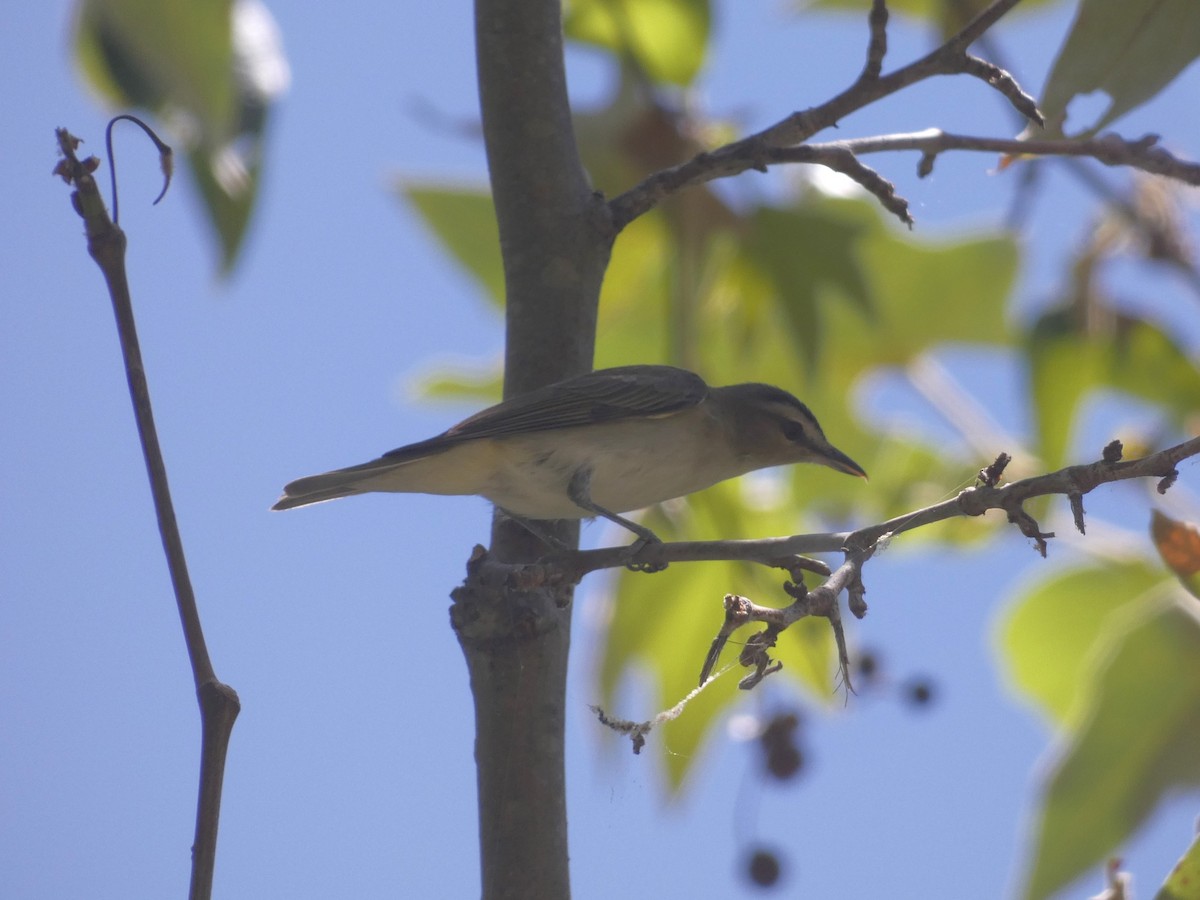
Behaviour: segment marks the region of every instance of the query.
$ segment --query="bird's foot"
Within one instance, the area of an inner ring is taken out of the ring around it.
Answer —
[[[631,571],[645,572],[649,573],[661,571],[668,567],[666,562],[656,562],[638,561],[637,556],[650,545],[663,543],[651,529],[624,517],[594,502],[590,495],[591,470],[585,468],[580,470],[573,475],[568,486],[568,494],[571,500],[581,508],[593,514],[604,518],[628,530],[637,536],[637,540],[625,550],[625,567]]]
[[[650,529],[643,529],[644,533],[639,533],[638,539],[628,546],[625,551],[625,568],[633,572],[654,573],[664,570],[668,567],[668,563],[659,561],[639,561],[638,558],[645,549],[664,543]]]

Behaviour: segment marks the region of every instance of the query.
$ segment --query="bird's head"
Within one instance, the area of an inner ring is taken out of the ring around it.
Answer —
[[[714,405],[721,420],[732,425],[731,439],[739,456],[749,463],[748,470],[801,462],[820,464],[844,473],[866,478],[866,472],[853,460],[830,443],[810,409],[790,393],[774,386],[756,383],[749,383],[711,389],[709,399]]]

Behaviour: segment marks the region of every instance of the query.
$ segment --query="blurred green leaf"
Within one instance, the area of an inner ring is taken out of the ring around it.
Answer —
[[[876,300],[873,327],[867,329],[850,319],[850,309],[843,305],[836,309],[837,320],[829,335],[837,344],[830,350],[831,360],[841,362],[855,358],[850,346],[866,337],[873,352],[867,355],[872,365],[907,363],[936,346],[954,343],[1006,346],[1013,341],[1004,310],[1017,272],[1018,253],[1015,241],[1011,236],[985,235],[944,242],[918,242],[889,229],[866,243],[863,264],[875,283],[873,293]]]
[[[476,189],[423,186],[413,182],[401,180],[396,186],[398,193],[410,203],[447,252],[477,280],[494,303],[502,307],[505,295],[505,283],[499,240],[499,232],[490,191]]]
[[[1174,520],[1155,510],[1152,514],[1151,531],[1154,543],[1167,567],[1178,577],[1182,585],[1195,597],[1200,597],[1200,531],[1195,524]]]
[[[1145,563],[1109,561],[1044,577],[1018,593],[1005,610],[1005,618],[998,628],[998,648],[1008,679],[1024,700],[1030,702],[1058,728],[1077,724],[1080,705],[1089,698],[1086,676],[1107,633],[1112,615],[1130,604],[1144,603],[1150,592],[1164,585],[1163,570]]]
[[[845,398],[853,382],[870,370],[909,362],[938,344],[962,342],[1005,346],[1011,339],[1003,308],[1016,273],[1017,249],[1011,237],[984,236],[942,243],[917,241],[884,226],[876,204],[866,200],[842,200],[810,195],[794,205],[759,209],[750,219],[756,228],[744,242],[745,262],[769,293],[763,301],[772,307],[772,316],[755,312],[757,333],[747,339],[761,358],[778,343],[781,352],[809,374],[805,397],[818,385],[827,386],[832,397]]]
[[[1029,334],[1028,347],[1031,375],[1031,394],[1042,459],[1052,469],[1065,464],[1073,429],[1084,400],[1090,392],[1103,387],[1113,388],[1162,406],[1178,424],[1200,406],[1200,372],[1185,352],[1157,326],[1139,319],[1121,318],[1109,331],[1088,330],[1074,311],[1060,308],[1042,315]]]
[[[599,368],[666,359],[670,345],[667,296],[669,292],[670,265],[664,262],[672,255],[671,237],[664,218],[658,214],[650,214],[634,222],[618,237],[601,292],[595,365]]]
[[[730,124],[704,118],[689,107],[670,102],[659,93],[647,90],[646,78],[628,66],[621,66],[615,87],[607,101],[594,107],[576,109],[572,116],[579,150],[592,181],[598,189],[608,194],[618,194],[649,175],[692,158],[697,154],[736,139],[738,131]],[[697,185],[662,199],[658,210],[694,205],[697,197],[716,198],[709,185]],[[723,218],[733,221],[727,211]]]
[[[1116,614],[1090,674],[1091,690],[1078,727],[1062,750],[1048,778],[1043,804],[1035,829],[1033,861],[1024,897],[1046,898],[1109,856],[1131,837],[1166,793],[1200,785],[1200,666],[1200,625],[1195,602],[1173,586],[1158,594],[1157,602],[1136,604]]]
[[[235,85],[232,77],[232,0],[216,0],[204,3],[155,0],[84,0],[78,7],[75,40],[79,63],[90,84],[116,106],[132,105],[157,112],[171,105],[187,112],[201,131],[228,139],[235,106]]]
[[[691,83],[703,65],[708,47],[711,19],[708,0],[570,0],[565,10],[564,29],[567,38],[612,51],[620,59],[630,61],[653,81],[685,86]]]
[[[775,288],[778,303],[793,339],[811,369],[817,367],[822,334],[819,300],[828,298],[831,292],[866,314],[872,305],[861,259],[861,243],[868,226],[862,222],[842,220],[817,207],[776,208],[761,207],[749,217],[750,230],[744,241],[744,249],[754,260]]]
[[[467,371],[438,369],[419,379],[411,386],[414,394],[422,400],[431,401],[469,402],[473,406],[481,408],[501,402],[503,387],[503,377],[498,366],[493,370]]]
[[[209,215],[209,221],[220,248],[220,270],[223,275],[229,274],[235,266],[259,191],[261,170],[262,134],[260,131],[253,139],[251,156],[244,158],[235,154],[222,160],[220,153],[210,155],[198,150],[187,154],[189,166]],[[226,171],[231,179],[222,184],[217,173]]]
[[[1194,839],[1185,853],[1173,868],[1171,873],[1155,896],[1155,900],[1198,900],[1200,896],[1200,835]]]
[[[1051,131],[1061,133],[1068,105],[1075,97],[1102,90],[1112,101],[1102,116],[1080,133],[1090,136],[1154,96],[1186,68],[1200,53],[1200,4],[1194,0],[1081,0],[1070,32],[1054,64],[1040,103]]]
[[[902,435],[878,435],[864,426],[848,402],[858,383],[868,375],[885,369],[903,369],[938,346],[961,344],[1004,348],[1013,340],[1003,312],[1017,270],[1017,247],[1011,238],[985,235],[954,242],[918,242],[889,228],[881,228],[862,241],[859,258],[869,283],[870,310],[864,314],[855,303],[827,301],[823,308],[825,320],[818,364],[813,378],[802,385],[802,395],[816,410],[828,434],[872,474],[870,497],[895,503],[885,513],[892,516],[943,497],[974,477],[975,466],[964,469],[960,461],[949,463],[940,448],[918,446]],[[938,529],[941,534],[981,530],[978,523],[957,522]],[[882,475],[895,471],[895,481],[884,481]]]
[[[186,156],[219,246],[222,273],[229,272],[236,261],[257,195],[270,107],[286,88],[290,76],[276,27],[265,7],[257,0],[217,0],[199,4],[183,0],[81,0],[76,11],[74,40],[79,67],[86,81],[110,104],[119,108],[137,107],[163,118],[185,136]]]
[[[900,434],[875,435],[856,429],[858,436],[843,439],[839,431],[837,445],[868,470],[871,482],[855,491],[853,486],[843,488],[834,496],[818,495],[824,509],[842,513],[834,523],[837,527],[857,527],[862,521],[883,521],[941,502],[972,483],[979,467],[949,459],[935,448],[911,440]],[[923,544],[944,545],[978,544],[989,539],[1000,524],[999,518],[986,517],[955,517],[904,534],[898,539],[904,548],[913,548]],[[813,483],[807,470],[797,469],[794,475],[796,496],[812,496],[815,490],[837,488],[826,479]]]

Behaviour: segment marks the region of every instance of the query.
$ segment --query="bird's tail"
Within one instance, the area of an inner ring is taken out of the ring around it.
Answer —
[[[463,447],[475,447],[476,441],[466,445],[439,437],[430,440],[408,445],[369,462],[298,479],[287,484],[282,495],[271,509],[282,510],[368,492],[385,492],[449,494],[471,495],[481,492],[480,472],[486,474],[490,463],[486,455],[480,459],[477,452]]]
[[[382,472],[395,472],[398,464],[385,457],[381,457],[376,460],[345,468],[297,479],[283,486],[283,494],[270,509],[291,509],[295,506],[306,506],[311,503],[322,503],[326,500],[335,500],[339,497],[352,497],[357,493],[381,490],[371,482]]]
[[[275,510],[283,510],[367,492],[371,489],[367,483],[373,475],[377,475],[378,467],[369,465],[346,468],[298,479],[287,484],[281,497],[271,508]]]

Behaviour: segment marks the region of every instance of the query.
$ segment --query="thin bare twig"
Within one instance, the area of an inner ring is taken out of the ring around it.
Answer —
[[[183,629],[201,713],[202,747],[199,790],[190,895],[193,900],[206,900],[211,896],[224,769],[232,727],[241,706],[235,690],[217,680],[207,649],[168,485],[167,474],[157,435],[132,309],[132,301],[125,266],[126,237],[123,231],[110,219],[92,174],[99,163],[93,157],[80,161],[75,152],[80,141],[62,127],[55,132],[63,156],[53,172],[75,188],[71,195],[73,208],[84,219],[88,251],[103,273],[112,301],[137,428],[150,483],[157,520]]]
[[[780,164],[816,164],[846,174],[879,199],[882,205],[908,225],[912,224],[907,201],[896,194],[894,185],[858,160],[859,155],[884,152],[921,151],[918,174],[924,177],[931,173],[937,156],[945,151],[958,150],[1007,154],[1013,156],[1050,156],[1091,158],[1110,166],[1118,165],[1172,178],[1193,185],[1200,185],[1200,164],[1179,159],[1158,145],[1158,137],[1151,134],[1132,141],[1113,134],[1106,134],[1087,139],[1029,140],[960,135],[933,128],[919,132],[887,135],[772,149],[762,153],[758,161],[763,167]]]
[[[886,41],[883,3],[874,2],[869,20],[871,33],[865,69],[849,88],[819,106],[794,113],[763,130],[710,152],[702,153],[680,165],[654,173],[629,190],[610,201],[609,208],[613,230],[618,232],[672,193],[715,179],[735,175],[750,169],[765,171],[770,150],[798,146],[820,131],[833,126],[849,114],[910,85],[934,76],[965,74],[982,79],[1010,100],[1022,114],[1037,121],[1036,106],[1017,86],[1009,74],[966,53],[966,49],[1020,0],[997,0],[956,35],[929,54],[885,76],[874,71],[877,65],[881,70]]]
[[[977,78],[991,86],[1010,102],[1013,108],[1025,118],[1040,126],[1044,126],[1044,120],[1035,100],[1032,96],[1024,92],[1011,74],[997,65],[972,55],[966,55],[961,72]]]
[[[949,500],[854,532],[847,536],[846,546],[850,549],[871,546],[885,535],[893,535],[957,516],[979,516],[992,509],[1001,509],[1013,516],[1031,499],[1054,494],[1069,496],[1074,493],[1085,495],[1100,485],[1136,478],[1155,477],[1161,479],[1157,489],[1163,494],[1177,476],[1176,467],[1180,461],[1200,454],[1200,438],[1194,438],[1136,460],[1125,461],[1102,459],[1096,462],[1069,466],[1053,472],[994,487],[986,485],[968,488]],[[1044,555],[1045,547],[1038,543],[1038,550]]]
[[[790,162],[789,153],[801,150],[819,151],[836,148],[858,155],[894,151],[921,151],[924,159],[931,160],[944,151],[959,150],[1005,154],[1016,156],[1056,156],[1092,158],[1109,166],[1124,166],[1167,177],[1193,185],[1200,185],[1200,163],[1179,159],[1159,145],[1158,135],[1147,135],[1131,141],[1111,132],[1087,139],[1035,140],[995,138],[956,134],[933,128],[918,132],[888,135],[808,145],[803,148],[784,148],[774,153],[774,160]],[[796,162],[810,162],[805,154],[796,153]],[[926,169],[923,164],[922,175],[932,170],[931,162]]]
[[[882,71],[882,64],[887,51],[887,33],[886,28],[889,17],[886,0],[873,0],[868,22],[870,33],[870,39],[868,45],[867,58],[863,71],[859,77],[859,81],[878,79]]]
[[[818,164],[847,176],[877,198],[884,207],[908,226],[913,226],[908,201],[896,194],[894,185],[874,170],[862,163],[852,150],[837,143],[830,143],[821,145],[802,145],[797,147],[772,149],[764,153],[762,161],[764,165],[784,163],[805,163]]]
[[[114,127],[119,121],[128,121],[138,126],[155,145],[159,153],[160,167],[164,176],[164,181],[159,194],[151,204],[156,205],[165,197],[170,185],[173,172],[173,149],[163,141],[158,136],[147,124],[138,117],[128,114],[122,114],[111,119],[106,128],[105,143],[108,160],[111,185],[112,220],[114,225],[119,225],[119,196],[112,136]]]

